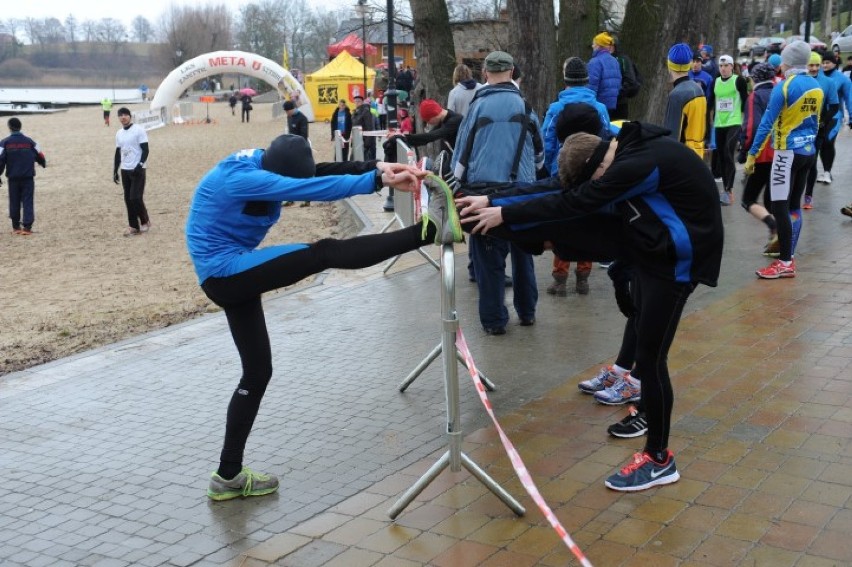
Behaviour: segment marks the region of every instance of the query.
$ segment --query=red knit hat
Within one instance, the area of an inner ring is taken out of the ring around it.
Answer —
[[[439,115],[443,109],[434,99],[425,99],[420,103],[419,110],[421,118],[424,122],[428,122]]]

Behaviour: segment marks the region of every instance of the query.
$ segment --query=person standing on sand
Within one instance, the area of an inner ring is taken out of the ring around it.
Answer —
[[[114,170],[113,179],[114,183],[123,185],[124,196],[128,217],[128,227],[123,236],[136,236],[148,231],[150,227],[150,220],[143,199],[146,177],[146,164],[149,151],[147,134],[143,128],[132,123],[132,116],[129,108],[121,107],[117,114],[123,128],[116,133],[116,148],[114,158]]]
[[[101,102],[103,113],[103,117],[105,125],[108,126],[110,125],[110,117],[111,109],[113,104],[111,99],[109,97],[105,97]]]
[[[7,176],[9,193],[9,213],[13,227],[12,234],[26,236],[32,235],[32,227],[34,220],[34,190],[35,162],[45,168],[46,162],[44,155],[35,141],[21,133],[22,123],[18,118],[12,117],[7,122],[11,135],[0,141],[0,176],[5,171]],[[21,212],[23,208],[23,219],[21,223]]]

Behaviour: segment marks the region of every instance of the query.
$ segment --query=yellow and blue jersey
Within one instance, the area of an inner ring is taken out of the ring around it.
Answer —
[[[773,88],[767,108],[762,118],[749,153],[756,156],[768,141],[771,132],[773,150],[792,150],[795,154],[812,155],[816,152],[815,143],[819,122],[819,115],[822,109],[824,94],[817,80],[804,73],[796,73],[790,75]]]

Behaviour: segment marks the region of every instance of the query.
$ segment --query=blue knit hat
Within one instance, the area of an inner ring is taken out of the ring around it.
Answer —
[[[776,69],[780,66],[782,61],[781,58],[780,54],[774,53],[767,59],[769,60],[765,61],[770,65]]]
[[[679,43],[672,46],[668,52],[667,63],[669,69],[676,72],[687,72],[690,70],[692,61],[692,50],[688,44],[684,43]]]
[[[712,45],[707,44],[703,45],[702,45],[700,49],[701,51],[705,51],[709,56],[713,56],[713,49]]]

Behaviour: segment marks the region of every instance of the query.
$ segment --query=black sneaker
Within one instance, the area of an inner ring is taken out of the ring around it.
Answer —
[[[450,188],[454,195],[458,191],[460,184],[452,172],[451,167],[452,154],[446,150],[442,150],[434,162],[432,169],[432,171],[442,179]]]
[[[646,434],[648,430],[647,422],[645,412],[640,412],[636,407],[631,405],[628,409],[629,413],[625,418],[607,428],[607,432],[614,437],[623,438],[632,438],[641,436]]]

